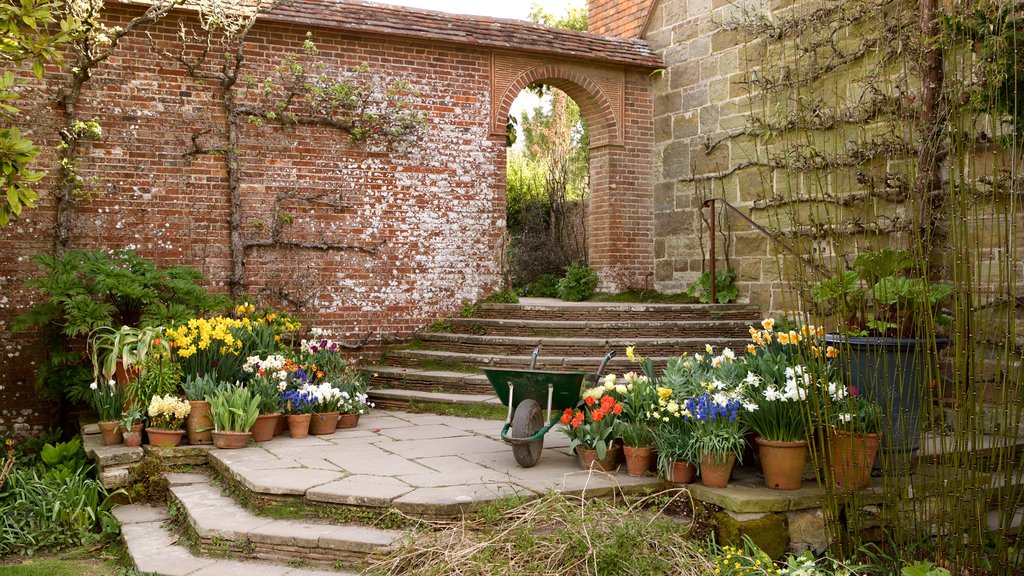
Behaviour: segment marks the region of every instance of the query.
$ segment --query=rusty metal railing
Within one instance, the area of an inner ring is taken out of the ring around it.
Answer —
[[[716,270],[715,238],[716,220],[716,203],[722,203],[726,208],[730,209],[743,220],[749,224],[756,230],[764,235],[782,250],[796,257],[822,278],[830,277],[828,272],[809,260],[787,244],[778,238],[765,228],[758,224],[732,204],[725,200],[712,198],[703,201],[703,208],[710,208],[709,229],[710,244],[709,249],[709,279],[711,303],[717,303],[716,290],[717,279]]]

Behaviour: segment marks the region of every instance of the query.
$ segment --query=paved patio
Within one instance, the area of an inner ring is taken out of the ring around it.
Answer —
[[[312,502],[379,507],[394,507],[406,513],[431,516],[457,514],[464,509],[510,495],[539,495],[553,491],[598,495],[620,488],[624,490],[661,487],[662,481],[653,475],[640,478],[629,477],[623,469],[614,474],[580,471],[576,458],[567,451],[568,439],[554,428],[545,438],[545,448],[539,463],[533,468],[519,468],[509,447],[499,439],[502,422],[438,415],[378,411],[362,418],[357,428],[339,430],[330,435],[294,439],[285,434],[269,442],[239,450],[209,450],[209,460],[214,467],[248,489],[260,494],[300,496]]]

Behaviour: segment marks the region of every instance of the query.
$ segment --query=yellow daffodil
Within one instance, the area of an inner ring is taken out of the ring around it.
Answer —
[[[635,346],[628,346],[625,350],[626,355],[628,359],[632,362],[636,362],[635,350]]]
[[[746,348],[746,352],[750,355],[755,356],[757,355],[757,350],[754,344],[748,344]]]
[[[663,399],[667,399],[673,395],[673,390],[669,388],[661,387],[657,387],[657,391],[659,398]]]
[[[773,318],[769,318],[762,321],[762,326],[766,331],[771,332],[773,329],[775,321]]]

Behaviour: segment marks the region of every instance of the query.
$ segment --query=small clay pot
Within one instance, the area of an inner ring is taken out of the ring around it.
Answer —
[[[340,412],[318,413],[313,412],[310,427],[310,434],[317,435],[324,435],[333,433],[337,429]]]
[[[219,432],[215,431],[211,433],[214,447],[221,449],[238,449],[246,447],[252,435],[251,432],[231,432],[225,431]]]
[[[142,435],[141,431],[131,430],[123,433],[123,439],[125,447],[137,447],[141,446],[142,442]]]
[[[353,428],[357,426],[359,420],[360,414],[356,413],[353,414],[349,413],[343,413],[345,414],[340,414],[337,426],[338,429],[347,428]]]
[[[271,414],[263,414],[259,416],[250,430],[252,434],[252,439],[256,442],[266,442],[272,440],[277,424],[281,417],[281,413],[275,413]]]
[[[104,445],[115,445],[123,443],[123,429],[120,421],[103,421],[98,423],[98,426],[102,435]]]

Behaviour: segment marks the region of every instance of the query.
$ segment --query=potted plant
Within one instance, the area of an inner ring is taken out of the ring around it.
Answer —
[[[123,438],[120,420],[124,409],[125,401],[124,389],[118,385],[115,380],[111,379],[102,385],[95,381],[90,386],[92,393],[92,405],[97,410],[99,417],[98,425],[102,435],[104,445],[113,445],[122,443]]]
[[[699,469],[702,483],[707,487],[724,488],[728,483],[733,467],[737,461],[742,461],[742,455],[746,442],[745,436],[747,429],[741,418],[744,407],[739,399],[726,394],[705,394],[686,400],[685,409],[693,420],[693,449],[699,456]]]
[[[652,412],[657,404],[657,394],[649,376],[628,372],[622,376],[622,388],[616,387],[616,392],[621,391],[621,401],[623,405],[623,421],[620,432],[628,475],[641,476],[650,470],[654,451],[654,435],[652,417]],[[636,358],[632,348],[627,348],[627,356],[632,359]]]
[[[620,433],[623,444],[623,450],[625,454],[626,465],[628,474],[635,477],[642,476],[650,470],[655,442],[654,433],[649,423],[641,421],[642,422],[622,422],[620,429]]]
[[[316,399],[313,393],[309,389],[307,384],[299,388],[286,390],[281,394],[280,407],[285,416],[291,438],[304,438],[309,434],[312,412]]]
[[[586,470],[593,469],[610,472],[614,467],[619,451],[618,447],[613,444],[618,435],[619,423],[618,417],[622,412],[624,406],[608,393],[597,398],[592,395],[585,396],[585,410],[567,408],[559,420],[563,426],[559,429],[570,438],[569,450],[576,452],[581,468]]]
[[[340,414],[339,408],[342,400],[342,393],[330,382],[323,382],[318,385],[311,386],[311,392],[315,398],[310,427],[310,434],[319,435],[331,434],[336,430]]]
[[[192,407],[185,401],[172,395],[155,396],[151,399],[147,411],[150,425],[146,430],[150,445],[160,447],[173,447],[178,445],[185,433],[181,428]]]
[[[104,381],[115,379],[123,386],[138,375],[138,368],[146,359],[151,352],[169,352],[169,348],[162,337],[163,327],[134,328],[126,325],[116,329],[109,326],[102,326],[91,332],[88,343],[95,379],[102,377]]]
[[[210,406],[208,399],[222,389],[221,384],[217,382],[211,374],[205,374],[201,376],[195,375],[188,376],[182,384],[182,388],[191,407],[190,412],[186,420],[186,430],[188,435],[189,443],[193,445],[202,445],[212,443],[213,424]]]
[[[830,425],[829,436],[829,460],[836,486],[845,491],[852,491],[862,489],[870,483],[870,474],[883,432],[882,428],[885,424],[881,407],[876,403],[860,394],[855,387],[846,388],[833,386],[831,392],[831,402],[827,409],[827,419]]]
[[[129,447],[136,447],[141,446],[142,440],[142,413],[135,407],[125,411],[121,422],[121,426],[123,430],[124,444]]]
[[[170,354],[165,352],[153,351],[138,365],[133,370],[136,374],[125,386],[128,404],[141,409],[147,406],[148,400],[156,396],[176,395],[179,391],[182,376],[182,372],[179,366],[171,360]]]
[[[367,399],[365,378],[362,373],[352,365],[348,365],[341,372],[335,385],[342,391],[342,400],[339,406],[340,415],[337,428],[351,428],[357,426],[360,416],[368,412],[374,405]]]
[[[212,434],[214,447],[225,449],[244,448],[248,443],[251,436],[250,430],[259,415],[259,407],[262,400],[258,394],[254,394],[245,387],[231,387],[230,389],[222,390],[210,397],[211,413],[214,425],[214,430]]]
[[[882,426],[887,443],[883,448],[896,470],[908,466],[910,454],[919,447],[920,409],[926,395],[928,374],[935,371],[937,353],[948,345],[948,339],[937,334],[937,325],[945,320],[939,308],[952,292],[951,285],[929,282],[919,264],[909,251],[884,249],[857,255],[852,268],[813,286],[812,294],[816,302],[828,305],[839,320],[838,333],[826,335],[826,341],[840,348],[846,385],[855,387],[882,407],[887,417]]]
[[[247,386],[252,392],[260,396],[260,414],[252,428],[253,440],[257,442],[266,442],[273,438],[277,424],[281,417],[281,413],[278,409],[278,400],[281,392],[288,386],[289,374],[285,367],[288,362],[283,356],[274,354],[264,359],[258,356],[252,356],[248,357],[242,367],[243,371],[251,376]]]
[[[659,470],[667,481],[678,484],[690,484],[696,476],[695,458],[693,440],[693,422],[685,418],[678,418],[658,425],[655,435],[655,445],[657,452],[657,464]]]

